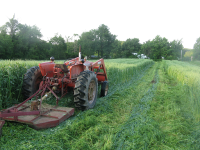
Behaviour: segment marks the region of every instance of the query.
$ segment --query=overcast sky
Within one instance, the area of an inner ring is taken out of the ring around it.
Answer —
[[[67,36],[72,36],[73,34],[77,34],[81,35],[81,33],[93,29],[97,29],[99,25],[104,24],[109,27],[112,34],[117,35],[117,39],[123,41],[129,38],[139,38],[140,43],[154,39],[158,35],[165,37],[170,41],[182,39],[183,46],[186,48],[192,48],[196,41],[196,39],[200,37],[200,8],[199,10],[200,0],[55,0],[57,1],[49,0],[0,0],[0,26],[5,24],[15,13],[15,17],[21,24],[26,24],[31,26],[36,25],[40,30],[43,36],[43,39],[48,40],[53,37],[56,33],[61,34],[64,38]]]

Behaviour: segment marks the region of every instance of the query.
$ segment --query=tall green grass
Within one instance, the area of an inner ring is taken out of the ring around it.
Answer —
[[[200,80],[200,68],[197,66],[190,63],[178,61],[164,61],[164,68],[167,74],[175,79],[184,86],[181,87],[185,90],[185,92],[189,93],[189,97],[187,107],[188,105],[189,112],[190,110],[198,123],[200,120]]]
[[[148,116],[150,116],[154,123],[150,128],[156,126],[155,132],[151,133],[147,132],[147,135],[150,137],[151,141],[156,138],[157,140],[153,142],[150,149],[177,149],[190,150],[194,149],[195,150],[200,149],[199,138],[199,122],[196,121],[191,111],[192,111],[193,107],[189,105],[190,101],[190,91],[186,90],[187,86],[183,86],[183,84],[177,80],[177,78],[170,76],[167,73],[164,69],[167,65],[160,61],[158,72],[159,80],[155,94],[151,103],[151,107],[149,113],[148,111]],[[173,63],[170,60],[169,63]]]
[[[23,77],[27,70],[28,69],[34,66],[38,66],[39,62],[40,63],[45,61],[39,61],[29,60],[25,61],[21,60],[1,60],[0,63],[0,109],[9,107],[13,105],[23,101],[22,89]],[[57,61],[60,63],[62,62],[63,64],[63,61]]]
[[[27,69],[28,69],[34,66],[38,66],[39,62],[40,63],[45,61],[41,61],[27,60],[26,61],[20,60],[12,61],[14,60],[1,60],[0,63],[0,109],[9,107],[13,105],[23,101],[23,96],[21,92],[23,80],[23,75],[26,73]],[[107,71],[108,76],[111,87],[111,89],[116,87],[114,86],[118,84],[120,84],[119,83],[128,81],[132,76],[142,69],[147,65],[152,63],[154,62],[150,60],[128,59],[111,59],[109,60],[105,60]],[[56,60],[55,63],[63,63],[63,61],[61,60]]]

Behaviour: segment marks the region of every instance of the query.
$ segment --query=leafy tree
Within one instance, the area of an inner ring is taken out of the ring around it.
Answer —
[[[15,15],[13,15],[13,18],[9,19],[9,22],[6,22],[4,25],[0,27],[1,35],[1,54],[4,48],[5,54],[4,52],[5,56],[1,56],[4,57],[4,59],[9,59],[13,57],[13,55],[14,51],[13,51],[15,48],[16,38],[15,40],[15,35],[18,30],[18,20],[15,19]],[[7,35],[8,32],[10,36],[10,39]],[[11,42],[10,40],[11,37]]]
[[[0,29],[1,35],[5,35],[3,36],[7,35],[7,26],[5,25],[1,26]]]
[[[139,52],[141,48],[141,44],[139,43],[139,39],[138,38],[130,39],[131,38],[127,39],[123,44],[122,47],[123,55],[127,57],[133,56],[132,53],[138,53]]]
[[[166,57],[169,51],[169,43],[167,39],[165,37],[163,38],[159,36],[156,36],[154,40],[153,38],[152,49],[152,51],[150,55],[150,59],[151,58],[155,60],[159,60],[163,57]]]
[[[193,50],[194,54],[193,55],[195,60],[200,60],[200,36],[196,41],[193,47],[194,51]]]
[[[182,40],[172,40],[174,41],[170,42],[170,48],[169,52],[166,57],[166,59],[176,59],[181,57],[181,50],[183,49]]]
[[[56,34],[53,38],[51,38],[49,42],[51,46],[50,54],[56,58],[54,59],[66,59],[67,44],[65,42],[64,38],[60,35]]]
[[[66,53],[69,53],[67,54],[72,53],[73,53],[74,49],[74,42],[69,42],[65,43],[67,44],[67,49]]]
[[[190,59],[192,55],[193,57],[193,51],[186,51],[184,55],[184,57],[189,57]]]
[[[159,36],[156,36],[151,42],[150,40],[145,43],[144,42],[141,48],[141,51],[139,52],[143,53],[152,59],[157,60],[161,60],[162,57],[167,58],[169,54],[170,56],[170,51],[173,51],[171,50],[170,49],[170,44],[166,38],[165,37],[163,38],[158,35]]]
[[[83,32],[79,38],[78,43],[80,46],[81,44],[82,53],[88,56],[90,56],[94,54],[97,47],[96,44],[97,43],[96,40],[96,30],[91,30],[88,32]]]
[[[31,55],[29,53],[31,49],[32,51],[34,50],[32,49],[37,47],[37,43],[40,42],[40,37],[41,39],[42,35],[38,27],[36,26],[29,26],[25,24],[26,25],[20,24],[18,25],[19,31],[16,35],[17,43],[16,47],[15,58],[20,58],[20,57],[25,59],[30,58],[31,58]],[[34,55],[39,55],[40,53],[36,54]]]
[[[9,19],[9,22],[6,22],[6,27],[8,28],[9,32],[10,35],[13,40],[14,38],[15,34],[18,30],[18,23],[19,25],[18,20],[15,19],[15,15],[14,13],[13,18]]]
[[[106,25],[102,24],[103,25],[100,25],[96,31],[96,37],[95,39],[97,48],[98,56],[99,58],[99,52],[101,53],[101,57],[107,56],[106,57],[108,58],[110,54],[112,46],[112,44],[115,40],[116,39],[116,35],[111,34],[108,27]]]
[[[113,43],[112,46],[111,53],[111,57],[114,58],[121,58],[122,56],[122,47],[123,41],[120,41],[116,39]]]
[[[152,59],[157,60],[161,59],[161,57],[164,57],[166,59],[177,59],[177,57],[180,57],[181,51],[183,49],[182,40],[175,40],[171,42],[168,41],[165,37],[163,38],[159,36],[156,36],[155,39],[154,38],[151,42],[150,40],[142,44],[140,53],[143,53]]]
[[[0,59],[11,59],[12,57],[13,49],[13,45],[12,40],[10,36],[4,33],[0,33]]]
[[[49,59],[50,55],[50,50],[49,52],[50,48],[50,44],[43,40],[38,40],[30,49],[28,54],[28,58],[31,59],[38,60],[42,60]]]
[[[149,40],[145,42],[144,42],[141,47],[141,49],[139,53],[144,54],[148,57],[150,57],[152,52],[153,46],[153,42]]]

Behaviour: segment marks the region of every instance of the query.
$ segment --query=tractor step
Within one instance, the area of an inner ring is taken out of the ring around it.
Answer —
[[[50,105],[46,104],[42,104],[42,108],[39,115],[28,115],[20,116],[4,117],[2,118],[3,120],[12,121],[28,124],[31,127],[37,130],[39,129],[43,129],[57,126],[58,125],[74,114],[74,108],[54,106],[54,107]],[[31,105],[27,103],[26,103],[18,108],[19,112],[31,112]]]

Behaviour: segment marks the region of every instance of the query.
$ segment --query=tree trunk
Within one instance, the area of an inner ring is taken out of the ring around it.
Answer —
[[[101,59],[103,56],[103,52],[102,43],[101,46]]]

